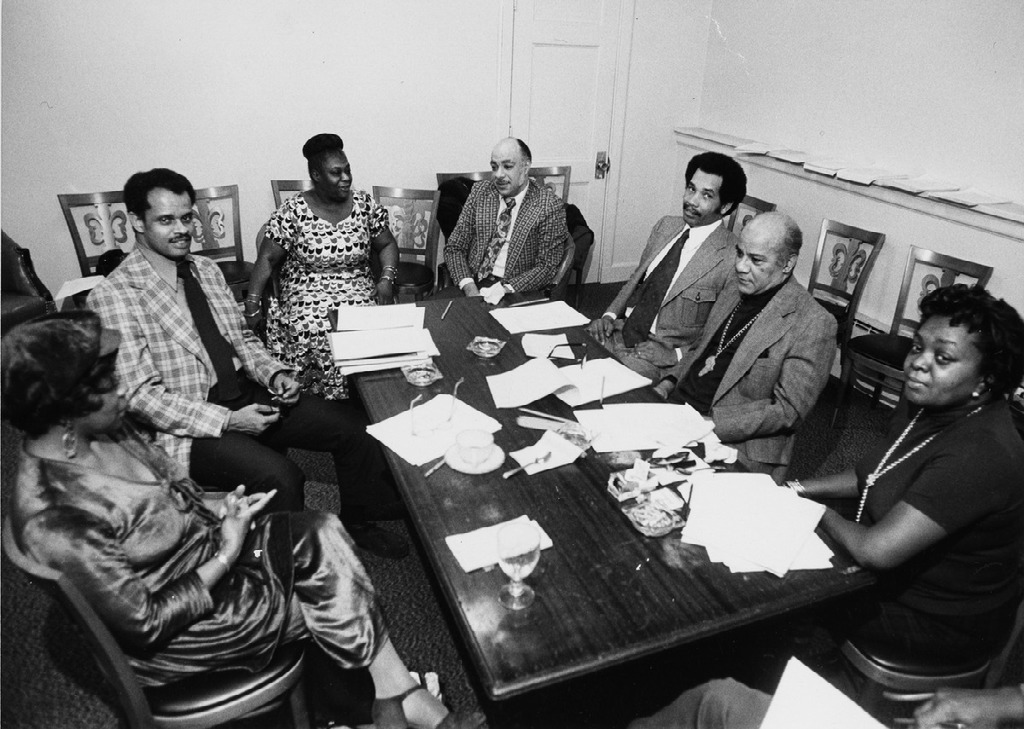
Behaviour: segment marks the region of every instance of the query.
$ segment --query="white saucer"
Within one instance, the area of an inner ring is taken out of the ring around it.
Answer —
[[[504,463],[505,455],[501,448],[495,444],[490,455],[478,464],[468,464],[462,460],[458,446],[453,446],[444,454],[445,462],[454,470],[463,473],[473,475],[488,473],[497,469]]]

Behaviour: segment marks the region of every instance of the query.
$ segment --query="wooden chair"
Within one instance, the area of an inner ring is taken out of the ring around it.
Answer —
[[[562,199],[563,204],[567,204],[570,189],[571,173],[571,166],[551,166],[547,167],[533,167],[529,169],[528,174],[533,179],[542,187],[547,186],[554,194]]]
[[[216,260],[237,300],[242,301],[252,270],[252,264],[244,261],[240,223],[238,186],[232,185],[197,189],[196,194],[193,254],[206,256]],[[82,276],[95,275],[97,262],[102,255],[110,250],[119,249],[126,253],[134,247],[135,236],[129,223],[122,190],[96,193],[57,195],[74,244]]]
[[[276,208],[280,208],[285,199],[301,192],[312,189],[313,185],[312,181],[307,179],[294,179],[290,180],[282,179],[278,180],[271,180],[271,184]]]
[[[239,195],[237,185],[197,189],[195,208],[197,216],[192,254],[205,256],[216,260],[237,301],[243,300],[253,268],[253,263],[244,261],[239,206]]]
[[[490,170],[485,171],[471,172],[462,172],[436,173],[436,177],[438,186],[445,182],[458,177],[465,177],[471,180],[475,181],[490,180],[492,174]]]
[[[373,199],[388,209],[392,231],[398,244],[400,256],[396,285],[396,295],[411,295],[417,301],[433,291],[437,277],[437,258],[439,231],[436,218],[440,195],[439,190],[426,190],[373,186]]]
[[[884,234],[864,230],[826,219],[822,224],[810,278],[808,290],[820,304],[837,319],[837,343],[840,349],[841,361],[845,361],[847,344],[852,334],[857,309],[871,271],[885,240]]]
[[[165,686],[143,688],[112,634],[76,586],[61,572],[39,563],[23,552],[17,544],[7,515],[4,519],[2,534],[3,551],[13,563],[51,593],[65,608],[80,630],[105,678],[112,684],[128,726],[132,729],[200,729],[270,712],[289,702],[294,729],[309,729],[310,723],[302,679],[304,664],[304,649],[301,643],[288,645],[277,651],[269,666],[256,674],[242,669],[204,674]]]
[[[61,194],[57,196],[70,233],[83,277],[96,275],[96,265],[100,256],[110,250],[119,249],[126,253],[134,247],[135,237],[128,220],[127,211],[123,201],[123,191],[117,191],[77,194]]]
[[[569,231],[574,243],[574,257],[566,284],[570,283],[571,277],[575,274],[573,305],[578,311],[581,307],[582,297],[582,288],[584,271],[590,250],[595,240],[595,235],[592,229],[586,225],[578,225]]]
[[[777,206],[773,203],[767,202],[758,198],[747,195],[735,208],[731,213],[726,224],[729,229],[738,236],[749,220],[758,214],[765,212],[771,212],[775,210]]]
[[[843,362],[836,408],[831,422],[834,427],[852,384],[852,379],[863,378],[874,390],[874,399],[876,404],[883,390],[899,397],[904,381],[903,365],[912,343],[912,336],[919,322],[917,313],[920,300],[934,289],[958,283],[986,285],[991,275],[993,268],[912,246],[908,258],[893,320],[888,334],[872,334],[849,338],[846,349],[846,356]]]

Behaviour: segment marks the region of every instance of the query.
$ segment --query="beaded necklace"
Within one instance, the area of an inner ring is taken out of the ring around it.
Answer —
[[[860,500],[855,522],[860,522],[870,488],[874,485],[881,476],[890,471],[925,447],[939,435],[946,430],[945,428],[933,434],[895,461],[887,465],[887,462],[894,452],[910,433],[924,409],[918,411],[904,430],[885,454],[877,466],[865,479],[865,487]],[[965,420],[981,410],[983,406],[979,406],[965,416]]]
[[[734,316],[740,305],[738,303],[731,313],[721,334],[715,354],[711,355],[706,359],[703,367],[698,373],[698,377],[702,377],[713,370],[718,356],[739,337],[752,326],[764,311],[763,309],[740,329],[726,342],[725,338],[733,320]]]

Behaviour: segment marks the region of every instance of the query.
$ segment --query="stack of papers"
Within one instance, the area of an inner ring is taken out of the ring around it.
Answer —
[[[878,182],[883,186],[904,191],[915,195],[927,192],[959,190],[961,186],[956,183],[949,182],[926,176],[917,177],[905,179],[888,179]]]
[[[561,328],[589,325],[589,319],[562,301],[555,301],[543,304],[491,310],[491,315],[511,334],[529,331],[540,331]]]
[[[525,521],[531,523],[541,534],[541,550],[547,549],[553,546],[552,540],[537,522],[524,515],[515,519],[466,533],[453,535],[446,537],[446,542],[464,571],[469,572],[494,565],[498,563],[497,544],[497,534],[502,527],[509,523]]]
[[[1010,202],[1009,198],[990,194],[976,189],[964,189],[951,191],[933,191],[927,192],[923,196],[968,207],[975,207],[979,205],[990,205]]]
[[[499,408],[510,408],[525,405],[553,393],[560,399],[573,407],[636,389],[650,384],[650,380],[632,371],[614,359],[604,358],[559,368],[547,359],[534,359],[508,372],[486,377],[495,406]]]
[[[803,163],[803,167],[807,171],[828,176],[835,176],[840,169],[852,167],[847,161],[836,158],[828,158],[820,157],[809,159]]]
[[[778,487],[769,475],[762,474],[730,473],[726,474],[697,474],[692,478],[693,490],[689,518],[682,534],[682,540],[687,543],[705,546],[712,558],[730,565],[735,563],[739,572],[759,568],[782,578],[790,568],[826,568],[831,566],[819,548],[811,547],[806,562],[797,562],[826,508],[822,505],[797,496],[791,490]]]
[[[768,156],[796,164],[803,164],[807,158],[807,153],[799,150],[787,149],[774,149],[767,151]]]
[[[647,404],[621,404],[607,405],[597,410],[575,410],[574,414],[581,425],[596,436],[591,445],[596,452],[609,452],[666,448],[668,452],[676,452],[686,445],[704,439],[713,429],[713,424],[701,416],[692,406],[685,404],[651,403]]]
[[[834,729],[885,729],[882,725],[848,697],[797,659],[792,657],[786,667],[759,729],[818,729],[825,726]]]
[[[328,335],[335,363],[342,374],[396,368],[406,364],[421,362],[440,354],[428,331],[423,326],[425,309],[412,304],[365,307],[339,306],[337,331]]]
[[[869,185],[878,180],[899,179],[905,179],[909,175],[894,172],[894,171],[878,167],[852,167],[842,169],[837,172],[836,177],[839,179],[863,185]]]
[[[413,433],[413,416],[408,410],[378,423],[367,426],[368,433],[412,465],[421,465],[444,455],[455,443],[456,434],[464,430],[476,429],[494,433],[502,428],[499,422],[461,401],[456,401],[453,409],[451,395],[442,394],[427,402],[415,406],[415,418],[418,425],[416,434]],[[424,423],[429,427],[418,427]]]
[[[764,155],[771,149],[770,145],[756,141],[752,141],[735,146],[735,154]]]

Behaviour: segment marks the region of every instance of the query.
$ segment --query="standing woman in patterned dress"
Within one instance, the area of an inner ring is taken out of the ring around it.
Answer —
[[[251,326],[260,312],[260,299],[272,272],[280,266],[280,298],[272,298],[267,314],[267,345],[271,353],[294,368],[308,391],[330,400],[348,398],[346,378],[335,369],[327,335],[330,330],[328,311],[341,305],[366,306],[392,304],[399,257],[398,246],[390,230],[388,212],[363,190],[353,190],[351,168],[340,137],[334,134],[317,134],[302,146],[314,188],[287,199],[268,221],[245,301],[245,317]],[[371,255],[379,258],[381,277],[375,281],[370,267]]]

